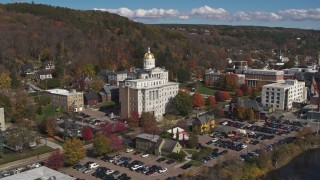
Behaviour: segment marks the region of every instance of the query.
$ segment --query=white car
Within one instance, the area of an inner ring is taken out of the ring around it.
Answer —
[[[82,173],[86,174],[94,170],[92,168],[88,168]]]
[[[228,121],[225,121],[221,124],[224,125],[228,125]]]
[[[167,168],[163,168],[157,171],[160,173],[162,173],[167,172]]]
[[[140,156],[144,158],[145,158],[149,156],[149,154],[145,153]]]
[[[241,148],[245,149],[246,147],[247,149],[247,145],[243,144],[242,146],[241,144]]]
[[[212,141],[213,143],[219,140],[218,138],[213,138]]]
[[[133,151],[133,149],[132,148],[128,148],[128,150],[127,148],[125,152],[128,153]]]
[[[94,162],[95,163],[92,163],[88,164],[89,169],[92,169],[100,167],[99,166],[99,164]]]
[[[130,168],[134,171],[142,167],[141,165],[135,165]]]
[[[106,173],[107,175],[112,174],[116,171],[111,169],[109,170],[107,170]]]

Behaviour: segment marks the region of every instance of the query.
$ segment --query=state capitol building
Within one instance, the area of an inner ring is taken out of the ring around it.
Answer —
[[[168,109],[168,104],[170,100],[176,96],[179,90],[179,84],[174,82],[168,82],[168,72],[166,69],[155,67],[155,59],[154,54],[150,53],[150,48],[148,48],[148,52],[144,55],[143,69],[135,70],[138,74],[138,78],[132,80],[128,79],[120,82],[119,87],[120,94],[121,114],[120,113],[121,118],[129,118],[135,110],[141,115],[144,112],[151,112],[157,119],[161,119]]]

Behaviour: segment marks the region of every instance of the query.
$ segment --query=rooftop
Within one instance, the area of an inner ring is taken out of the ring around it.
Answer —
[[[257,74],[272,75],[281,75],[285,73],[282,71],[277,70],[273,70],[257,69],[248,69],[243,72],[246,74]]]
[[[52,94],[63,95],[65,95],[66,96],[78,94],[84,94],[82,93],[74,91],[76,90],[71,90],[69,91],[65,89],[51,89],[46,91]]]
[[[159,140],[160,136],[156,135],[149,134],[143,133],[145,134],[140,134],[135,137],[138,138],[147,140],[151,141],[156,142]]]
[[[299,82],[296,80],[285,80],[284,82],[278,83],[274,83],[262,86],[265,87],[284,88],[289,88],[298,84],[305,84],[305,82]]]
[[[49,168],[48,168],[44,166],[30,170],[17,174],[10,176],[2,178],[4,180],[36,180],[34,179],[47,180],[53,179],[60,180],[74,180],[75,178],[59,172]]]

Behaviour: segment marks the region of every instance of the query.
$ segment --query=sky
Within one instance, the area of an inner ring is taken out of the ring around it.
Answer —
[[[37,4],[47,4],[81,10],[89,10],[106,11],[126,17],[134,21],[141,22],[147,24],[200,24],[223,25],[250,25],[259,26],[313,29],[320,30],[320,0],[32,0]],[[30,0],[0,0],[2,4],[18,2],[33,2]]]

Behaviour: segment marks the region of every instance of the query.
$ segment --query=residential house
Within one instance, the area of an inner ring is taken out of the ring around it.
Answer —
[[[72,85],[73,88],[79,89],[83,91],[86,91],[90,89],[92,78],[88,77],[85,77],[81,76],[83,77],[78,77],[73,80]]]
[[[19,73],[22,74],[34,74],[35,73],[34,70],[35,72],[35,67],[31,64],[23,64],[25,65],[21,65],[19,69]]]
[[[55,69],[55,65],[53,61],[45,61],[44,63],[43,61],[41,68],[45,70],[51,70]]]
[[[84,105],[90,106],[97,105],[95,104],[99,103],[99,98],[97,93],[91,92],[86,92],[88,93],[84,93]]]
[[[41,71],[36,73],[36,78],[35,76],[36,81],[48,79],[52,79],[52,73],[51,72]]]
[[[254,119],[257,120],[263,120],[265,119],[267,114],[269,113],[269,109],[271,108],[267,107],[262,107],[261,103],[260,105],[256,100],[247,99],[245,100],[240,100],[239,98],[238,104],[239,106],[243,106],[245,109],[252,108],[254,113]]]
[[[214,115],[210,113],[204,113],[206,114],[197,115],[197,116],[192,118],[189,120],[188,121],[188,125],[192,127],[191,128],[193,131],[198,130],[202,133],[206,133],[213,129],[215,124]]]
[[[164,139],[157,135],[145,134],[141,134],[137,136],[136,137],[136,149],[137,149],[158,155],[168,155],[172,153],[178,153],[181,151],[182,147],[179,142],[173,140],[165,139]]]
[[[106,101],[110,101],[119,102],[119,86],[113,85],[115,86],[110,86],[104,85],[102,91],[106,96]]]
[[[171,134],[172,134],[172,139],[176,139],[177,134],[178,132],[178,135],[179,139],[177,140],[184,140],[182,139],[187,140],[189,139],[189,136],[187,132],[183,129],[179,127],[176,127],[168,130],[166,131]]]
[[[107,100],[107,96],[104,92],[100,92],[98,93],[99,101],[100,102],[106,102]]]

